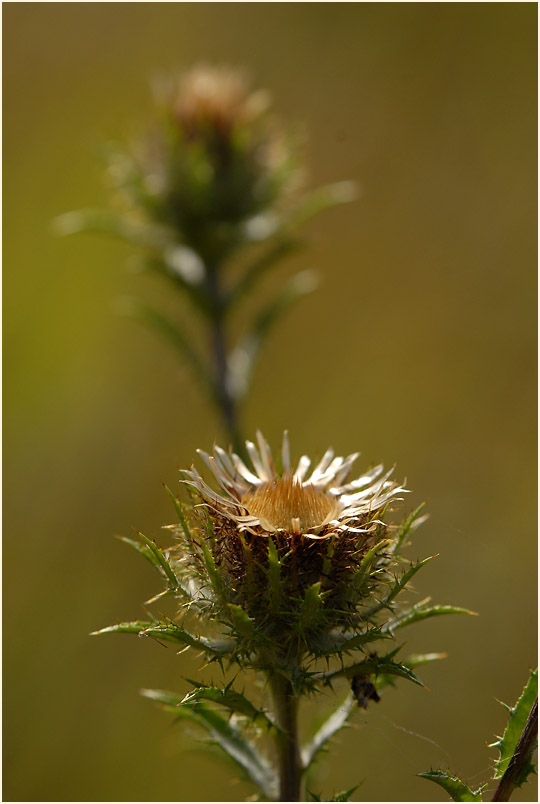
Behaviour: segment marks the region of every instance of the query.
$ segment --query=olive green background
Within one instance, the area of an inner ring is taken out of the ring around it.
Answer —
[[[257,84],[269,88],[282,118],[310,132],[305,154],[309,186],[350,177],[361,184],[361,198],[309,225],[310,248],[282,265],[260,290],[264,296],[295,268],[317,268],[322,287],[288,315],[265,349],[245,415],[248,434],[260,426],[273,444],[287,426],[295,454],[362,451],[359,470],[379,459],[409,480],[408,508],[428,499],[431,518],[418,532],[409,557],[440,556],[417,576],[418,594],[476,610],[480,617],[440,618],[404,633],[408,652],[448,651],[448,659],[421,669],[429,692],[404,683],[358,717],[323,761],[314,789],[327,795],[363,781],[354,800],[445,800],[444,792],[414,775],[433,766],[449,767],[476,785],[484,781],[494,754],[486,745],[504,727],[505,713],[496,698],[513,704],[536,660],[536,5],[532,3],[378,4],[9,3],[4,5],[4,506],[4,800],[239,800],[253,792],[225,764],[202,753],[198,742],[137,693],[140,687],[188,688],[182,677],[198,674],[197,658],[126,636],[89,639],[90,630],[144,614],[140,603],[158,590],[151,568],[112,536],[135,527],[154,537],[174,516],[161,481],[176,488],[178,467],[190,465],[197,447],[208,448],[223,435],[184,366],[153,334],[117,313],[122,296],[140,296],[175,306],[157,280],[131,270],[129,247],[91,234],[59,240],[51,232],[51,219],[69,209],[107,203],[100,158],[103,143],[136,135],[152,115],[150,84],[155,75],[203,61],[247,66]],[[534,783],[517,793],[515,800],[535,800]]]

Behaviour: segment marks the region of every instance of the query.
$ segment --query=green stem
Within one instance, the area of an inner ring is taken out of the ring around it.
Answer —
[[[275,722],[279,729],[275,739],[278,758],[279,786],[279,801],[285,802],[292,801],[302,801],[301,787],[302,783],[302,767],[298,734],[298,699],[294,694],[291,682],[280,674],[276,673],[271,678],[269,683],[272,699],[272,705]]]
[[[219,280],[219,268],[214,265],[207,265],[206,287],[211,306],[210,322],[211,326],[211,351],[214,368],[214,380],[216,403],[221,413],[224,424],[235,451],[243,457],[245,451],[244,442],[241,436],[238,418],[238,410],[236,401],[231,392],[225,329],[225,309],[226,305],[224,293]]]

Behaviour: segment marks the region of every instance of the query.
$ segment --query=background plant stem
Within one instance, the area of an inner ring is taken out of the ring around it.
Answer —
[[[218,265],[207,265],[206,286],[212,309],[211,316],[211,350],[214,373],[215,392],[217,405],[221,413],[224,424],[235,452],[243,457],[245,453],[244,441],[240,429],[237,403],[231,392],[228,365],[226,336],[224,323],[225,313],[224,293],[219,280],[220,272]]]
[[[530,762],[538,732],[538,699],[536,699],[518,743],[516,749],[504,774],[500,781],[493,797],[491,801],[509,801],[511,794],[518,785],[519,780],[524,770]]]
[[[302,768],[298,735],[298,699],[294,694],[291,682],[280,674],[276,673],[269,680],[271,693],[273,712],[276,723],[279,728],[276,738],[276,747],[278,755],[279,787],[279,801],[302,801],[301,785],[302,781]]]

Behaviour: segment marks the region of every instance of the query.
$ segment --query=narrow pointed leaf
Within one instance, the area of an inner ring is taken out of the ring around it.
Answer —
[[[402,612],[392,620],[385,624],[384,630],[392,631],[423,620],[438,616],[456,614],[464,614],[476,616],[476,613],[467,609],[448,605],[437,605],[431,606],[427,605],[429,598]]]
[[[420,561],[413,565],[395,582],[390,591],[383,600],[366,611],[364,616],[368,618],[382,609],[387,608],[390,604],[405,587],[412,578],[419,570],[436,556],[434,555]]]
[[[311,740],[304,747],[301,752],[302,763],[304,769],[308,769],[317,756],[323,749],[331,738],[344,726],[350,716],[354,706],[354,697],[351,692],[342,704],[334,711],[330,715],[319,728]]]
[[[130,622],[124,622],[109,626],[93,632],[89,635],[100,635],[112,633],[129,633],[140,634],[145,631],[145,629],[150,628],[155,624],[150,621],[134,621]]]
[[[234,630],[243,637],[249,638],[253,637],[255,633],[255,629],[253,621],[241,606],[234,604],[228,604],[228,609]]]
[[[204,538],[200,542],[205,568],[212,588],[217,598],[226,604],[226,598],[222,580],[217,569],[211,552]]]
[[[281,566],[276,546],[271,537],[268,540],[268,584],[270,603],[270,608],[272,613],[276,613],[279,609],[282,594],[280,576],[281,570]]]
[[[327,683],[335,678],[344,676],[348,678],[351,678],[357,675],[393,675],[401,677],[421,686],[425,686],[423,683],[406,664],[392,661],[390,657],[394,655],[396,650],[384,657],[375,657],[350,665],[329,673],[322,673],[316,676]]]
[[[494,743],[489,747],[497,747],[499,751],[499,757],[496,762],[494,779],[498,779],[503,776],[516,749],[519,740],[524,729],[538,693],[538,670],[530,671],[529,678],[518,700],[513,708],[508,708],[509,714],[508,722],[503,735],[498,742]]]
[[[131,299],[124,302],[123,309],[126,314],[148,325],[161,335],[165,337],[192,370],[204,389],[211,395],[213,400],[215,397],[215,389],[207,369],[202,359],[193,347],[193,338],[182,329],[178,322],[173,323],[158,311],[135,299]]]
[[[163,484],[165,489],[172,501],[176,511],[178,518],[180,524],[183,532],[188,542],[191,542],[192,540],[191,534],[183,511],[181,502],[174,494],[167,485]]]
[[[91,633],[91,635],[99,635],[111,633],[128,633],[137,634],[142,637],[150,637],[184,646],[188,646],[215,656],[220,657],[232,652],[235,644],[227,640],[215,641],[202,637],[194,636],[180,626],[173,623],[163,623],[156,621],[134,621],[116,624]]]
[[[426,654],[412,654],[402,661],[402,665],[412,670],[414,667],[435,661],[441,660],[448,657],[446,653],[430,653]],[[376,687],[379,692],[382,689],[386,686],[395,686],[394,676],[382,673],[377,676],[376,683]]]
[[[251,324],[245,337],[240,341],[231,354],[229,362],[230,375],[235,397],[239,399],[246,394],[255,363],[261,348],[272,328],[279,319],[296,300],[314,290],[316,286],[315,274],[310,271],[302,271],[291,278],[259,313]]]
[[[428,517],[428,515],[420,516],[427,503],[423,502],[414,510],[410,514],[401,524],[396,535],[395,543],[392,552],[397,555],[399,554],[407,536],[412,534]]]
[[[377,554],[385,547],[391,543],[391,539],[383,539],[375,545],[369,550],[367,552],[363,558],[357,573],[354,577],[353,583],[355,588],[359,590],[366,579],[369,575],[373,562]]]
[[[68,212],[59,216],[53,221],[55,232],[63,236],[84,232],[98,232],[112,235],[132,244],[158,249],[162,248],[170,241],[170,236],[165,229],[131,220],[108,210],[91,208]]]
[[[205,707],[201,702],[192,707],[178,707],[177,712],[180,718],[188,714],[189,718],[199,723],[208,733],[214,742],[247,773],[249,777],[261,790],[267,798],[271,799],[275,798],[275,773],[266,759],[260,754],[251,741],[244,737],[240,729],[231,720],[227,720],[216,712]]]
[[[355,786],[345,791],[336,794],[330,801],[337,802],[348,802],[352,794],[357,790],[360,785],[355,785]]]
[[[161,568],[160,564],[154,552],[143,542],[138,541],[119,534],[116,538],[129,546],[145,558],[155,569],[160,570]]]
[[[174,572],[170,564],[163,551],[152,541],[143,534],[138,531],[138,535],[144,544],[155,558],[155,566],[159,567],[169,582],[169,584],[172,588],[176,588],[178,585],[178,581]]]
[[[290,215],[288,224],[292,227],[295,227],[305,223],[322,212],[333,207],[353,201],[358,197],[358,189],[356,184],[351,181],[340,181],[318,188],[302,198]]]
[[[273,772],[266,758],[261,755],[250,741],[244,737],[241,731],[233,721],[224,718],[216,712],[206,707],[202,701],[195,702],[190,706],[182,706],[183,698],[178,694],[163,690],[142,689],[140,694],[160,704],[166,711],[171,713],[179,719],[185,719],[193,721],[203,728],[210,736],[213,741],[246,772],[250,779],[262,790],[266,797],[270,799],[275,798],[275,792],[273,778]]]
[[[301,247],[302,241],[298,238],[281,238],[272,243],[247,269],[231,292],[228,300],[229,306],[235,305],[242,299],[252,290],[253,290],[269,269],[273,267],[283,258]]]
[[[320,592],[321,582],[316,582],[307,588],[301,608],[298,626],[299,632],[311,628],[314,624],[323,602]]]
[[[274,727],[273,723],[265,712],[252,704],[243,694],[229,688],[222,689],[214,686],[198,686],[186,695],[183,699],[178,702],[180,706],[191,706],[201,701],[209,701],[218,704],[233,713],[242,715],[259,724],[269,729]]]
[[[369,643],[383,639],[391,638],[391,635],[384,632],[379,628],[377,627],[368,630],[361,634],[357,634],[349,638],[344,640],[340,647],[343,652],[347,652],[361,647]]]
[[[445,772],[437,770],[430,771],[418,774],[422,778],[428,779],[442,787],[450,796],[453,801],[460,802],[467,802],[482,801],[482,792],[485,788],[485,786],[476,791],[472,791],[466,784],[457,777],[451,775]]]

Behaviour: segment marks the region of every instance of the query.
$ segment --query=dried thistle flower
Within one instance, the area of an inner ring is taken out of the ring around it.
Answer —
[[[337,627],[352,628],[360,624],[362,612],[373,597],[374,578],[380,584],[386,580],[385,570],[391,563],[389,548],[396,529],[382,519],[390,505],[398,501],[405,488],[390,479],[391,474],[379,465],[354,480],[348,479],[358,453],[336,458],[330,448],[309,474],[310,459],[304,455],[294,468],[291,463],[288,436],[284,434],[279,470],[261,432],[257,434],[258,448],[248,440],[246,447],[253,465],[251,470],[237,454],[230,454],[216,446],[212,456],[200,451],[221,491],[212,491],[195,468],[185,474],[186,481],[195,491],[208,514],[196,517],[197,542],[206,541],[211,547],[217,569],[222,575],[228,602],[242,607],[255,622],[259,633],[278,635],[288,651],[294,643],[296,653],[301,655],[305,650],[317,653],[330,630]],[[322,603],[317,617],[300,629],[307,589]],[[357,577],[367,554],[374,549],[371,572],[362,579]],[[272,596],[279,598],[279,604],[268,605]]]
[[[235,661],[255,667],[271,662],[294,669],[306,680],[313,676],[307,665],[320,657],[342,656],[350,647],[382,637],[381,615],[391,620],[391,606],[383,602],[396,580],[393,573],[399,563],[398,549],[413,520],[404,529],[386,521],[387,514],[403,497],[404,487],[379,465],[351,480],[350,473],[359,453],[337,458],[330,448],[310,472],[310,459],[303,455],[295,466],[291,461],[288,436],[285,432],[278,464],[261,432],[257,433],[257,444],[246,442],[251,468],[241,457],[215,446],[213,456],[199,450],[219,490],[212,489],[195,468],[184,472],[184,481],[192,491],[192,507],[186,510],[187,528],[174,528],[179,540],[178,568],[190,595],[189,607],[207,619],[225,625],[237,641]],[[245,626],[237,630],[239,616]]]

